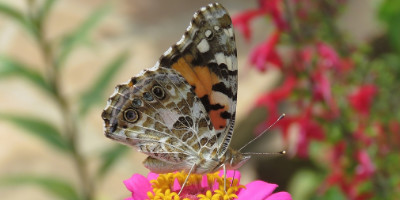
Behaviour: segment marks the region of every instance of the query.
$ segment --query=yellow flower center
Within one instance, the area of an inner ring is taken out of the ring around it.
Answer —
[[[177,194],[179,190],[175,192],[173,187],[176,179],[181,186],[186,178],[187,174],[183,172],[177,172],[173,173],[159,174],[158,179],[150,181],[152,185],[153,192],[148,192],[147,194],[150,200],[163,200],[161,199],[170,200],[213,200],[225,200],[237,198],[236,194],[240,188],[246,188],[242,185],[239,185],[237,179],[231,184],[233,178],[226,178],[226,193],[224,187],[224,177],[219,177],[219,172],[212,173],[206,175],[208,186],[202,186],[203,175],[195,174],[191,174],[180,196]],[[213,186],[218,182],[218,188],[213,190]]]

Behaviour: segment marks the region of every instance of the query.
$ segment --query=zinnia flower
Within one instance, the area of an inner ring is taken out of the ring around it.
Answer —
[[[178,196],[181,186],[185,179],[187,174],[179,172],[163,174],[148,173],[147,178],[139,174],[135,174],[124,182],[128,190],[132,192],[132,196],[125,200],[163,199],[178,200],[204,200],[237,199],[268,200],[292,200],[290,193],[284,192],[272,193],[278,186],[275,184],[268,183],[263,181],[255,181],[250,183],[245,186],[239,184],[240,180],[240,174],[238,171],[228,170],[227,177],[226,192],[224,191],[223,176],[223,171],[213,173],[204,175],[193,174],[189,177],[188,181],[181,194]],[[231,183],[235,173],[235,178],[232,184]]]

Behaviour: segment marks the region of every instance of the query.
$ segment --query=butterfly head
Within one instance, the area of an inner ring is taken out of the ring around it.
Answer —
[[[225,164],[228,169],[237,169],[239,168],[251,158],[251,155],[247,155],[243,154],[242,153],[231,148],[230,147],[226,153],[226,155]]]

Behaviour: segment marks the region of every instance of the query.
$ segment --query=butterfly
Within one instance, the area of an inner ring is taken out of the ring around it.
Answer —
[[[144,70],[124,84],[117,85],[114,93],[109,99],[102,115],[106,137],[134,147],[148,156],[143,163],[146,168],[155,173],[165,173],[177,171],[187,171],[188,177],[192,173],[202,174],[214,172],[223,168],[226,174],[226,169],[237,169],[249,159],[251,155],[242,153],[230,147],[235,122],[238,82],[238,74],[237,53],[233,28],[231,19],[226,9],[220,3],[214,3],[202,8],[194,14],[190,24],[180,40],[166,51],[152,68]]]

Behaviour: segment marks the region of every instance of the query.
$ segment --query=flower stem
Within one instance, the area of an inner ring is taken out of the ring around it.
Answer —
[[[63,122],[63,127],[67,142],[69,146],[71,155],[77,171],[81,184],[83,199],[88,200],[92,200],[93,196],[94,186],[90,177],[87,171],[87,164],[82,154],[79,150],[78,145],[78,130],[77,123],[75,120],[75,116],[71,109],[67,99],[62,93],[62,88],[60,82],[61,77],[60,75],[59,66],[57,66],[50,43],[46,38],[45,33],[42,22],[37,22],[38,34],[38,44],[43,56],[44,61],[46,69],[46,76],[49,83],[52,87],[52,90],[56,101],[62,114]],[[33,15],[31,15],[31,20],[34,21]]]

